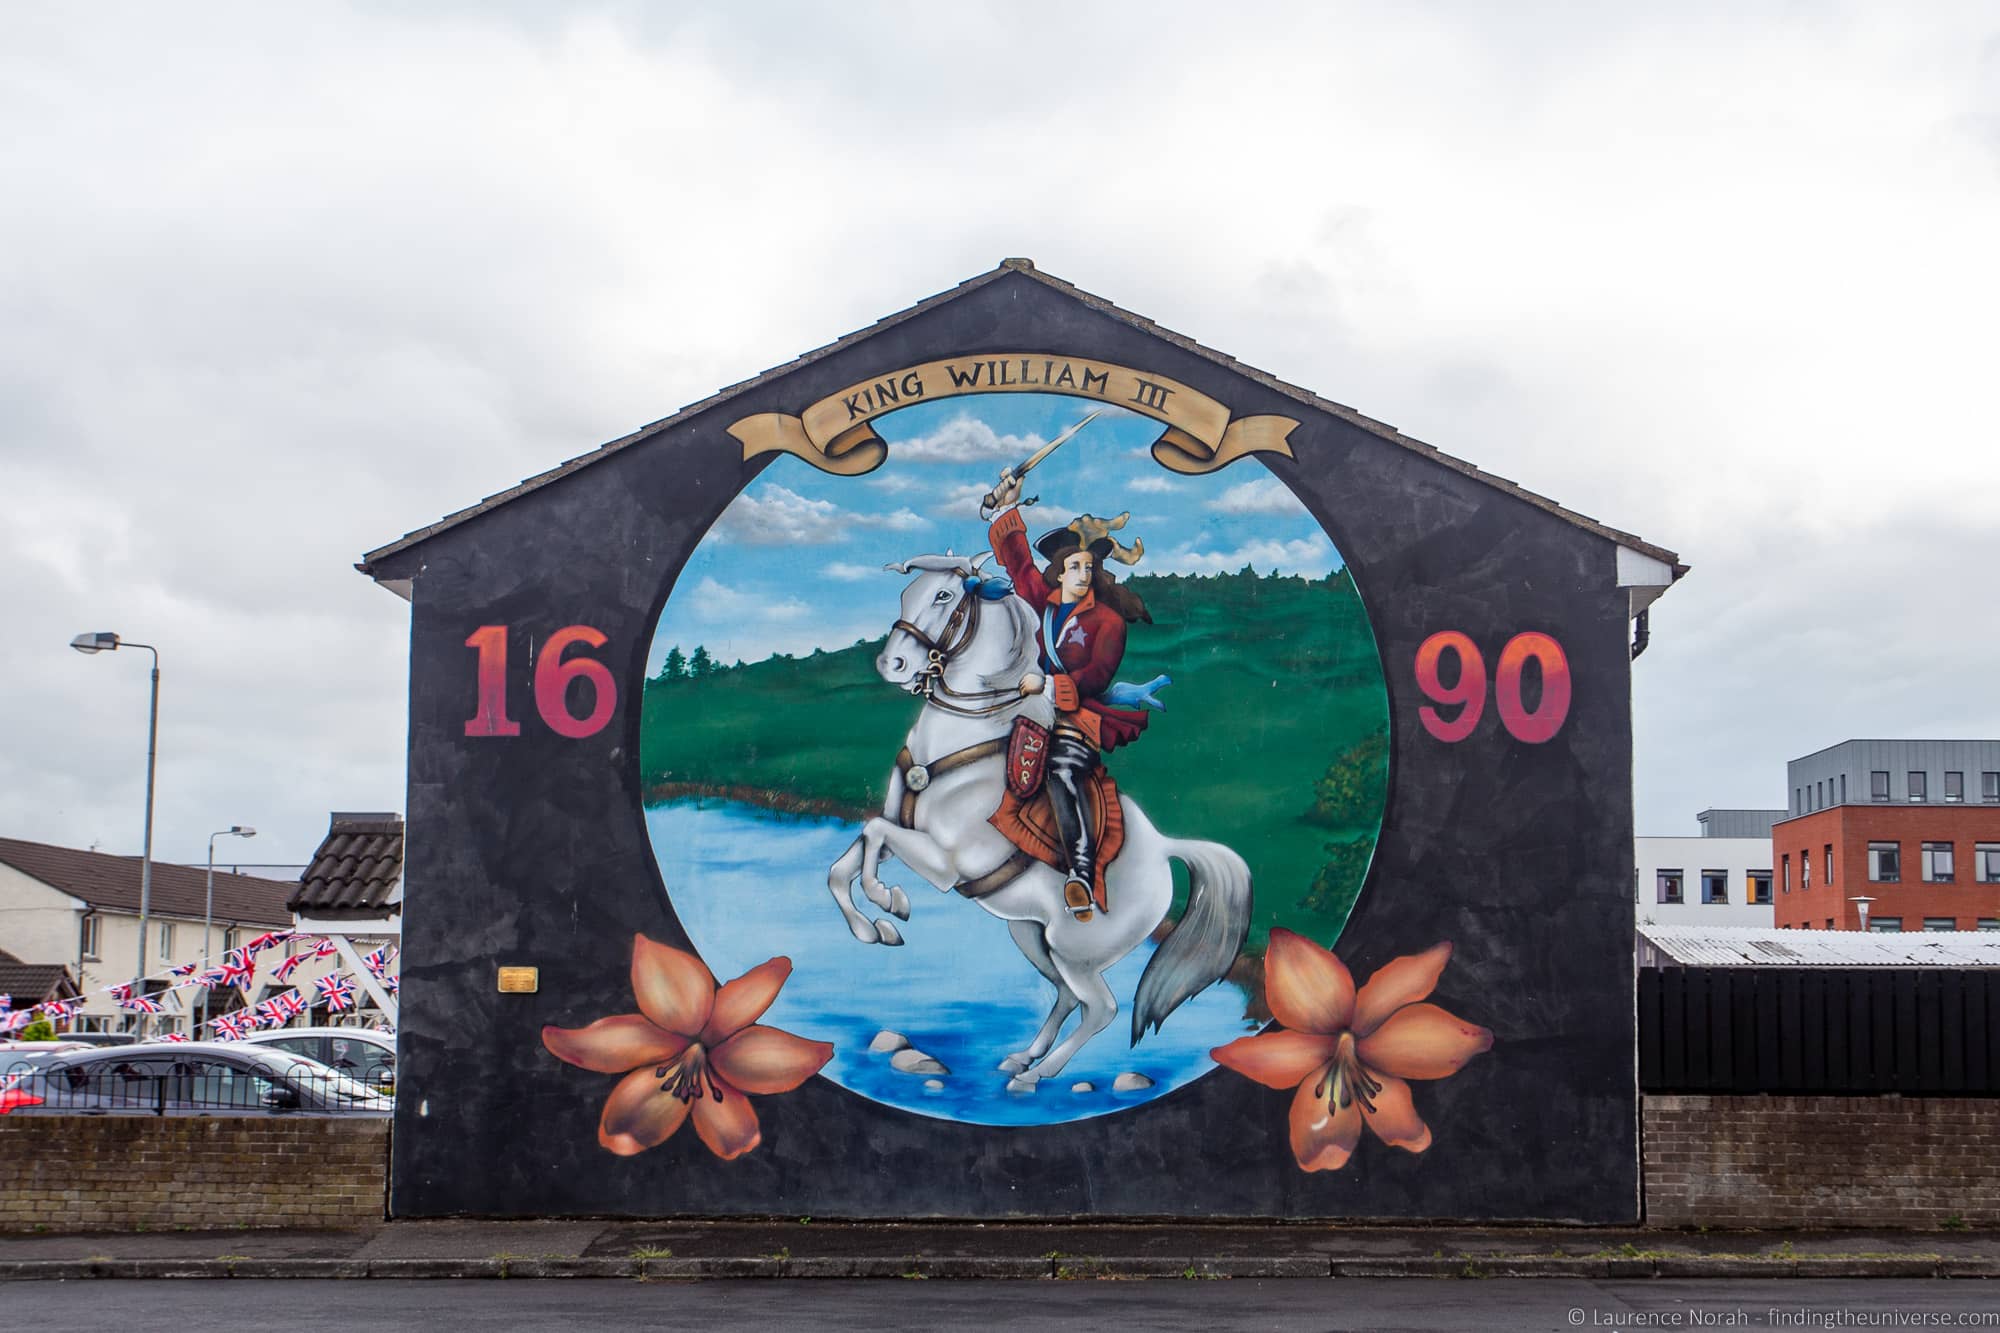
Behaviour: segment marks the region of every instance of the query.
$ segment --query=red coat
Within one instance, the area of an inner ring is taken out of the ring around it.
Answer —
[[[1124,654],[1127,627],[1123,616],[1088,594],[1074,606],[1058,632],[1053,652],[1046,641],[1047,611],[1058,594],[1044,582],[1018,509],[1008,509],[993,520],[989,534],[991,547],[1007,571],[1016,595],[1036,611],[1039,621],[1037,640],[1045,659],[1061,663],[1068,685],[1053,677],[1047,686],[1065,720],[1079,726],[1107,751],[1136,739],[1148,722],[1145,711],[1109,708],[1099,698],[1111,684]],[[1072,687],[1076,698],[1073,708],[1063,707]]]

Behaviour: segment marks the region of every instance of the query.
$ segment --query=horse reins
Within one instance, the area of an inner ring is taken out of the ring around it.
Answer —
[[[931,704],[947,712],[969,718],[991,717],[1011,707],[1022,698],[1017,688],[1001,688],[968,692],[953,689],[944,681],[944,673],[958,653],[970,644],[978,629],[981,597],[975,590],[966,590],[946,623],[941,639],[935,639],[907,620],[898,618],[891,628],[908,634],[928,652],[928,663],[914,680],[914,690]]]

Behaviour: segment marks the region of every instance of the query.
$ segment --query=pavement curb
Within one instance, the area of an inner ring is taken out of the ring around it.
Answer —
[[[1223,1258],[1071,1255],[1025,1256],[912,1255],[902,1257],[774,1254],[761,1256],[663,1257],[322,1258],[102,1259],[0,1262],[0,1282],[106,1279],[438,1279],[551,1280],[585,1278],[655,1281],[762,1278],[1097,1280],[1102,1279],[1309,1279],[1410,1278],[1474,1280],[1505,1278],[1648,1279],[1785,1278],[1819,1281],[1831,1278],[2000,1278],[2000,1257],[1880,1256],[1504,1256],[1482,1255],[1331,1258],[1301,1255]]]

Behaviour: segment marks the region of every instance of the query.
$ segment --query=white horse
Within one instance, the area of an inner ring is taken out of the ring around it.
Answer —
[[[857,879],[870,904],[907,921],[910,901],[902,888],[881,883],[883,857],[895,856],[941,891],[956,889],[1008,924],[1013,939],[1029,962],[1056,987],[1056,1001],[1030,1044],[1001,1061],[1011,1091],[1032,1092],[1039,1081],[1057,1075],[1081,1047],[1109,1025],[1119,1006],[1102,975],[1159,925],[1170,909],[1173,887],[1170,857],[1186,863],[1191,888],[1186,909],[1146,966],[1133,998],[1132,1043],[1164,1021],[1182,1002],[1225,976],[1241,949],[1249,923],[1253,887],[1247,863],[1226,845],[1163,836],[1130,797],[1121,795],[1125,841],[1105,875],[1109,910],[1088,921],[1076,920],[1065,906],[1063,873],[1023,855],[988,820],[1003,797],[1006,746],[1017,715],[1051,725],[1054,712],[1045,694],[1022,695],[1022,676],[1037,670],[1036,615],[1022,600],[978,576],[990,553],[976,557],[924,555],[887,569],[914,577],[902,594],[901,615],[876,661],[880,676],[926,700],[892,774],[882,815],[872,818],[828,872],[829,890],[857,941],[892,945],[904,942],[895,924],[857,911],[852,889]],[[1067,1019],[1080,1006],[1083,1015],[1069,1037],[1056,1041]]]

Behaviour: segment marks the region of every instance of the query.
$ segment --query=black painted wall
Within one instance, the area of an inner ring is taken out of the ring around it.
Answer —
[[[376,575],[414,578],[401,1077],[391,1188],[395,1215],[629,1215],[1363,1217],[1631,1220],[1637,1216],[1637,1103],[1634,1072],[1628,620],[1611,541],[1218,365],[1020,273],[1009,273],[389,558]],[[1156,371],[1225,401],[1236,415],[1292,415],[1295,462],[1269,461],[1334,537],[1372,615],[1391,700],[1392,788],[1375,861],[1340,951],[1359,981],[1390,959],[1450,938],[1458,948],[1435,1000],[1495,1034],[1495,1047],[1449,1079],[1418,1085],[1418,1104],[1436,1138],[1421,1156],[1365,1140],[1345,1170],[1307,1175],[1295,1165],[1285,1134],[1289,1098],[1222,1069],[1148,1106],[1042,1129],[980,1127],[905,1115],[815,1078],[794,1093],[756,1101],[765,1142],[743,1159],[720,1162],[689,1132],[635,1158],[616,1158],[596,1145],[596,1120],[611,1083],[558,1063],[541,1046],[540,1028],[630,1011],[629,950],[635,931],[687,948],[658,880],[637,790],[638,687],[655,618],[680,567],[716,515],[758,471],[724,427],[752,412],[791,411],[864,376],[941,356],[1040,347]],[[1491,661],[1514,633],[1540,629],[1564,644],[1575,683],[1570,718],[1552,742],[1526,746],[1506,736],[1492,705],[1470,740],[1442,745],[1421,728],[1411,664],[1420,643],[1441,628],[1467,631]],[[535,726],[525,663],[545,635],[573,622],[600,628],[622,698],[610,727],[580,742]],[[512,626],[510,712],[523,734],[503,741],[463,735],[473,705],[471,632],[489,623]],[[539,966],[539,995],[497,994],[500,964]]]

